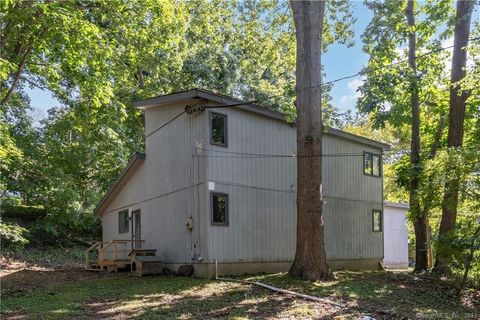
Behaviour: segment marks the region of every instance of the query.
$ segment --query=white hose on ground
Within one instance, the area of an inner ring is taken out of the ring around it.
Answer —
[[[224,278],[218,277],[217,272],[217,261],[215,258],[215,279],[220,281],[224,281],[237,282],[246,284],[255,285],[277,292],[291,295],[299,297],[308,300],[325,303],[342,308],[346,306],[326,299],[295,292],[275,287],[259,282],[244,280]]]

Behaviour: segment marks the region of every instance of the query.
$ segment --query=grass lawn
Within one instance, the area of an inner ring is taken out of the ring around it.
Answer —
[[[240,319],[250,318],[295,319],[321,318],[358,319],[367,314],[377,319],[433,318],[452,319],[477,319],[480,315],[479,306],[480,294],[472,290],[460,298],[456,298],[449,284],[445,282],[438,284],[427,277],[416,277],[407,273],[381,272],[338,272],[336,281],[322,283],[318,282],[306,282],[289,278],[284,274],[246,276],[242,278],[266,283],[292,290],[330,299],[345,306],[341,308],[327,304],[312,302],[286,295],[273,293],[265,289],[255,286],[232,282],[162,276],[138,278],[127,274],[85,277],[85,272],[78,270],[80,278],[77,282],[71,278],[38,288],[15,292],[2,288],[1,313],[3,319],[62,319],[66,318],[83,319],[130,319],[134,318],[149,319],[204,319],[217,318]],[[41,278],[52,276],[47,273]]]

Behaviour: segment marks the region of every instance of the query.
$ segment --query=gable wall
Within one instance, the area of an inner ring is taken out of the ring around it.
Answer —
[[[202,257],[205,263],[217,259],[222,262],[278,261],[292,261],[295,249],[296,215],[296,159],[292,157],[259,157],[234,154],[239,153],[276,155],[296,154],[296,129],[285,123],[237,109],[218,108],[213,111],[228,115],[228,148],[210,145],[208,111],[183,115],[146,139],[146,161],[108,208],[104,217],[104,240],[131,238],[130,234],[118,235],[118,210],[124,207],[140,208],[142,212],[142,238],[146,240],[145,248],[155,248],[166,263],[190,263],[192,257]],[[382,179],[363,175],[363,151],[373,151],[379,153],[379,149],[347,140],[331,135],[324,135],[324,154],[359,154],[354,157],[323,157],[323,168],[327,257],[332,260],[353,259],[370,259],[383,257],[383,234],[371,232],[371,209],[382,209]],[[207,181],[214,182],[216,191],[229,193],[229,226],[211,226],[210,193],[207,187]],[[147,109],[145,113],[145,127],[148,134],[184,110],[185,102],[174,105]],[[184,223],[189,216],[193,218],[193,231],[187,230]]]

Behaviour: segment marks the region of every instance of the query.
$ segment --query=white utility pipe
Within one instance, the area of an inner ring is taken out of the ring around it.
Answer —
[[[312,301],[325,303],[342,308],[346,306],[326,299],[325,299],[296,292],[275,287],[259,282],[243,280],[224,278],[218,277],[217,270],[217,261],[215,258],[215,280],[224,281],[237,282],[246,284],[255,285],[280,293],[288,294]]]

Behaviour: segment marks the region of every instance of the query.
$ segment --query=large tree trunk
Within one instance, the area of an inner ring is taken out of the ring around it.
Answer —
[[[419,84],[417,78],[416,45],[416,40],[414,8],[415,0],[408,0],[405,12],[408,24],[411,29],[409,33],[408,45],[409,47],[408,54],[408,58],[410,70],[410,93],[411,91],[410,101],[412,118],[411,133],[411,148],[410,161],[411,169],[409,194],[410,198],[410,211],[414,221],[414,225],[416,241],[416,256],[415,271],[420,272],[428,269],[428,217],[421,215],[418,189],[419,189],[421,165],[420,160],[420,121],[419,98]]]
[[[447,145],[453,148],[461,148],[463,143],[464,123],[466,101],[470,92],[461,89],[458,82],[465,78],[466,74],[467,53],[465,48],[468,43],[470,35],[470,27],[472,12],[476,1],[457,1],[455,26],[454,35],[454,44],[452,60],[450,96],[449,119],[449,125]],[[445,188],[442,206],[442,215],[439,233],[439,237],[443,238],[454,230],[456,221],[460,180],[459,167],[449,162],[447,172],[454,174],[446,176]],[[443,250],[439,246],[434,271],[447,275],[450,271],[451,255]]]
[[[289,271],[289,275],[310,280],[334,279],[334,277],[326,260],[324,236],[324,226],[322,216],[322,183],[321,166],[322,140],[321,83],[321,54],[322,30],[325,5],[325,1],[290,1],[296,28],[297,48],[296,83],[297,129],[297,182],[298,186],[297,197],[297,243],[294,261]]]

